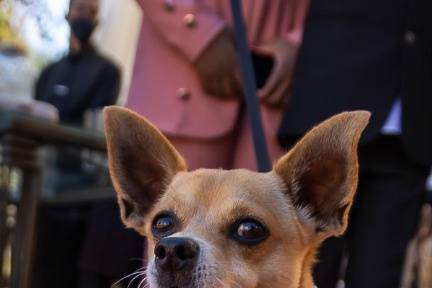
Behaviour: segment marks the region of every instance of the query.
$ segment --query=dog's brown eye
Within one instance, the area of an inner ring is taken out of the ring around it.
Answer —
[[[173,222],[172,218],[168,217],[164,217],[157,220],[154,227],[158,230],[161,231],[169,229],[173,224]]]
[[[232,236],[236,241],[242,244],[249,245],[256,245],[260,243],[265,240],[268,236],[268,232],[266,228],[259,222],[253,219],[245,219],[237,222],[235,226],[235,230],[233,231]]]
[[[168,236],[173,233],[176,223],[175,217],[173,215],[169,214],[161,214],[154,219],[152,226],[152,230],[153,234],[157,237],[164,237]]]
[[[263,228],[260,224],[253,222],[244,222],[243,224],[242,222],[238,228],[237,233],[240,237],[251,239],[252,238],[256,238],[264,234],[264,230]]]

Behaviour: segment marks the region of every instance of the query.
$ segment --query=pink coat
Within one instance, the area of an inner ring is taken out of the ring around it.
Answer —
[[[138,0],[144,14],[129,98],[126,105],[146,117],[168,135],[209,139],[223,136],[232,131],[238,118],[239,108],[239,101],[220,101],[208,95],[202,90],[192,64],[209,43],[224,27],[232,25],[230,0]],[[287,37],[294,41],[301,41],[304,20],[309,0],[243,0],[244,15],[248,31],[248,37],[251,46],[262,44],[280,37]],[[278,127],[280,120],[280,112],[262,107],[264,125],[274,132]]]

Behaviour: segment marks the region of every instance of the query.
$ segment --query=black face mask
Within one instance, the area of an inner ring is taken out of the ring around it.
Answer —
[[[80,42],[84,44],[88,43],[90,37],[96,26],[95,22],[85,18],[80,18],[82,19],[77,19],[71,22],[70,24],[72,33],[77,37]]]

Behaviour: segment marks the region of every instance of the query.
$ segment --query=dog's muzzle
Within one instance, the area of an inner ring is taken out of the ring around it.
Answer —
[[[154,250],[156,268],[158,272],[158,280],[160,285],[164,287],[172,287],[183,286],[189,283],[192,279],[194,269],[196,266],[199,255],[199,245],[194,240],[187,238],[168,237],[160,240],[157,244]]]

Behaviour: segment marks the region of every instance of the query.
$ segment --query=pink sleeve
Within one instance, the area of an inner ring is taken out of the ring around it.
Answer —
[[[304,29],[305,22],[308,11],[309,10],[310,0],[292,0],[289,7],[290,11],[290,15],[291,21],[289,22],[289,26],[286,31],[282,37],[293,42],[301,43],[302,41]]]
[[[195,61],[200,54],[214,38],[225,26],[224,21],[219,17],[204,4],[202,0],[178,0],[174,1],[164,0],[137,0],[144,12],[144,16],[150,21],[168,43],[176,49],[183,53],[191,62]],[[187,16],[192,23],[187,24]]]

